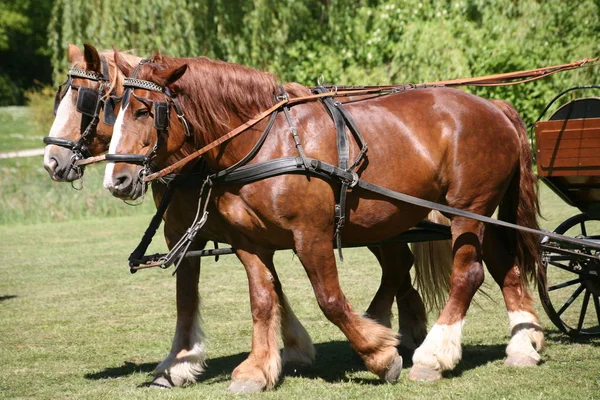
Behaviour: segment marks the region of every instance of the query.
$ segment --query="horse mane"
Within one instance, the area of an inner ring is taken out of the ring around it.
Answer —
[[[100,56],[104,56],[107,60],[109,71],[111,78],[111,87],[115,88],[117,95],[121,95],[123,91],[123,82],[125,77],[123,73],[118,68],[114,59],[114,50],[104,50],[99,52]],[[142,58],[136,55],[129,53],[125,52],[120,53],[130,65],[136,65],[140,62]]]
[[[232,113],[242,121],[248,120],[275,104],[275,97],[280,91],[277,78],[271,73],[258,70],[232,63],[210,59],[206,57],[190,58],[173,58],[155,54],[154,63],[150,64],[151,70],[146,68],[140,69],[139,78],[152,80],[152,72],[163,69],[174,69],[187,63],[188,69],[180,79],[174,83],[172,88],[177,94],[189,124],[196,133],[202,133],[209,142],[215,140],[229,131]],[[285,85],[286,90],[291,89],[295,93],[301,85]]]

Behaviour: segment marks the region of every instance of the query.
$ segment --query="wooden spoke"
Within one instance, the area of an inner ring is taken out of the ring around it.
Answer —
[[[584,289],[584,285],[580,285],[577,289],[570,297],[567,301],[561,308],[558,312],[559,317],[576,299],[581,293]]]
[[[577,278],[573,280],[558,284],[548,287],[548,291],[551,291],[559,289],[573,285],[581,282],[581,278]]]
[[[589,303],[590,295],[590,291],[586,290],[585,293],[581,310],[580,314],[577,328],[577,332],[579,332],[582,330],[587,310],[587,307]]]
[[[596,313],[597,319],[599,325],[600,327],[600,301],[598,296],[594,296],[593,299]]]

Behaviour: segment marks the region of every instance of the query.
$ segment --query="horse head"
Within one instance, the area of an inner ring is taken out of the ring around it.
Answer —
[[[122,75],[115,65],[112,52],[99,52],[92,46],[85,43],[83,54],[77,46],[69,44],[68,55],[71,66],[64,84],[59,87],[55,100],[54,112],[56,116],[48,137],[43,139],[46,144],[44,160],[44,166],[52,178],[57,181],[73,181],[83,176],[83,169],[74,165],[77,160],[98,155],[106,151],[112,136],[116,113],[116,106],[122,92]],[[136,56],[128,56],[132,60],[140,60]]]
[[[115,50],[114,59],[119,70],[125,75],[123,100],[114,128],[114,133],[110,144],[104,181],[104,185],[114,196],[125,199],[136,199],[142,195],[145,184],[141,177],[149,172],[151,168],[163,165],[171,157],[180,153],[190,135],[189,128],[181,109],[178,81],[188,69],[186,63],[172,68],[156,63],[164,58],[158,54],[149,62],[142,62],[134,68],[119,52]]]

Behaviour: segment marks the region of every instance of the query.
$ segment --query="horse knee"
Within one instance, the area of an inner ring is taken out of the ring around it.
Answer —
[[[323,295],[324,296],[318,296],[317,299],[320,308],[325,315],[331,322],[336,323],[342,320],[346,315],[349,310],[347,302],[345,296],[341,295],[331,295],[327,296]]]
[[[273,317],[273,311],[275,304],[272,294],[269,290],[257,290],[251,297],[251,314],[254,321],[262,321],[267,320]]]

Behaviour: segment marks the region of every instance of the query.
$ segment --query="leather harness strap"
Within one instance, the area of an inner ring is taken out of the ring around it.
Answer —
[[[600,250],[600,243],[589,240],[578,239],[558,234],[545,230],[538,230],[522,226],[441,204],[391,190],[386,188],[357,178],[355,173],[343,170],[325,162],[309,158],[310,166],[308,170],[304,169],[304,165],[298,157],[285,157],[261,163],[243,166],[223,179],[214,180],[214,184],[244,184],[271,177],[286,174],[309,174],[326,179],[337,179],[348,182],[351,188],[359,188],[389,198],[452,215],[464,217],[479,221],[538,235],[590,249]]]

